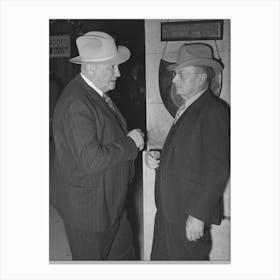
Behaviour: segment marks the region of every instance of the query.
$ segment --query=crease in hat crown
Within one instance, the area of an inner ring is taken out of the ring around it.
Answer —
[[[130,51],[126,47],[122,46],[116,46],[115,41],[112,36],[106,33],[98,31],[91,31],[81,36],[76,39],[77,49],[78,47],[79,56],[70,59],[70,63],[71,62],[79,64],[88,63],[110,63],[115,64],[125,62],[130,56]]]
[[[223,65],[218,61],[214,58],[213,51],[212,47],[210,45],[201,43],[194,43],[192,44],[185,44],[180,47],[178,53],[176,63],[169,66],[166,68],[170,71],[178,70],[189,66],[208,66],[213,68],[213,70],[217,73],[222,71],[223,67]]]

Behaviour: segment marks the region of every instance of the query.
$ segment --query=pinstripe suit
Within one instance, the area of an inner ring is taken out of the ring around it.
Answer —
[[[72,232],[79,232],[78,236],[90,235],[94,233],[106,233],[111,232],[115,237],[122,214],[129,181],[132,171],[132,160],[136,158],[138,150],[133,140],[127,136],[127,130],[126,123],[119,111],[114,114],[103,98],[90,87],[78,74],[65,88],[56,106],[53,121],[53,130],[55,145],[55,155],[54,164],[56,183],[59,193],[59,211],[67,228],[68,234]],[[97,253],[85,258],[106,259],[107,253],[96,252]],[[100,242],[106,243],[102,238],[93,237]],[[111,245],[112,238],[106,238]],[[69,241],[74,244],[75,240]],[[96,244],[90,243],[97,248]],[[82,254],[78,258],[83,258]]]

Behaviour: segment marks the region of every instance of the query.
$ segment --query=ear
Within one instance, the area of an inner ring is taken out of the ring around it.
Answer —
[[[92,68],[93,64],[86,64],[86,71],[90,73],[91,73],[93,69]]]
[[[95,64],[86,64],[85,67],[86,65],[86,70],[87,72],[93,74],[91,73],[95,72],[98,66]]]

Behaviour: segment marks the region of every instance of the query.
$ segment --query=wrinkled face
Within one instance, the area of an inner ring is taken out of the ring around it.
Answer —
[[[120,77],[120,72],[118,66],[119,65],[95,65],[93,66],[92,77],[92,81],[98,88],[104,92],[107,92],[114,89],[115,87],[117,78]]]
[[[181,96],[182,98],[187,99],[191,97],[200,91],[201,87],[205,80],[205,76],[206,74],[204,73],[198,68],[194,66],[190,66],[181,69],[177,71],[177,69],[174,74],[176,74],[175,75],[173,79],[173,83],[175,84],[177,94]]]

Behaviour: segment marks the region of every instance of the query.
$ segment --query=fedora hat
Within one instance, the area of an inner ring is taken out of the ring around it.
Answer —
[[[70,59],[70,62],[78,64],[85,64],[89,63],[102,64],[120,64],[128,60],[130,56],[130,50],[124,46],[116,46],[114,39],[108,34],[103,32],[95,31],[91,31],[81,36],[76,39],[77,48],[80,55]]]
[[[210,67],[217,73],[222,71],[223,67],[222,63],[215,59],[213,53],[212,47],[211,46],[207,44],[198,43],[195,43],[191,44],[185,44],[181,46],[178,52],[176,63],[169,66],[166,68],[170,71],[178,70],[189,66],[208,66]]]

